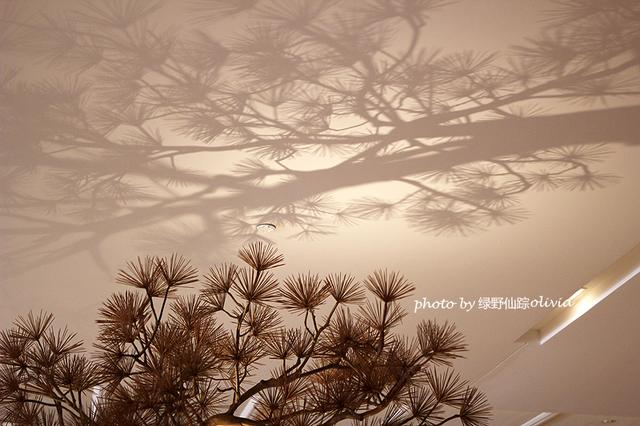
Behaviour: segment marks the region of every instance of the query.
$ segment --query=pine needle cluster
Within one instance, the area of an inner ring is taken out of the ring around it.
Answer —
[[[452,362],[466,350],[462,335],[453,325],[422,321],[414,337],[406,337],[396,331],[406,313],[399,302],[411,294],[415,287],[400,274],[377,270],[361,283],[350,275],[333,274],[326,277],[310,274],[288,276],[281,283],[272,270],[283,265],[284,257],[272,246],[259,241],[243,247],[238,254],[244,265],[224,264],[210,268],[203,278],[197,293],[184,295],[181,289],[199,281],[197,271],[184,257],[149,257],[131,262],[117,275],[117,282],[133,288],[111,296],[98,311],[99,332],[91,356],[84,352],[82,342],[66,329],[56,330],[52,314],[40,313],[17,318],[13,328],[0,332],[0,421],[18,425],[225,425],[330,425],[347,423],[375,425],[440,425],[456,419],[466,426],[488,425],[491,411],[483,394],[463,380],[452,368]],[[297,327],[286,325],[285,316],[298,315]]]

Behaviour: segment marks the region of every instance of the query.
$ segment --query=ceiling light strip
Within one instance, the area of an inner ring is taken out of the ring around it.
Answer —
[[[640,243],[630,251],[608,267],[583,287],[573,306],[558,309],[523,335],[518,341],[523,342],[537,340],[540,345],[544,344],[619,288],[640,273]]]
[[[521,426],[536,426],[541,425],[550,420],[558,415],[558,413],[544,412],[541,413],[522,424]]]
[[[522,424],[521,426],[537,426],[545,423],[558,415],[558,413],[549,413],[545,412],[539,414],[523,423]]]

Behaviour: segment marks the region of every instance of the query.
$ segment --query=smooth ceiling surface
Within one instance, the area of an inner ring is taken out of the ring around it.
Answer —
[[[287,271],[346,271],[361,277],[380,266],[400,270],[418,286],[415,298],[566,297],[637,244],[640,233],[640,65],[640,4],[636,1],[401,1],[132,1],[4,1],[0,5],[0,98],[2,283],[0,289],[0,325],[6,328],[17,315],[46,308],[90,341],[96,307],[115,287],[110,283],[118,267],[136,255],[181,252],[201,267],[230,258],[244,242],[257,238],[272,240],[287,258]],[[459,365],[467,377],[481,382],[520,346],[514,341],[550,312],[544,309],[501,311],[421,310],[413,314],[413,297],[405,305],[412,311],[403,324],[408,334],[423,317],[454,321],[467,337],[472,351]],[[541,394],[525,405],[527,382],[508,396],[497,392],[491,402],[500,410],[549,411],[616,415],[616,395],[602,395],[597,413],[577,395]],[[508,389],[517,382],[518,371],[503,374],[491,385]],[[623,372],[612,362],[603,366],[602,383]],[[277,232],[260,235],[254,226],[262,221],[277,224]],[[629,328],[628,350],[638,353],[638,336]],[[589,333],[588,321],[580,320],[570,327]],[[624,414],[640,416],[639,405]],[[536,386],[554,386],[550,377]]]

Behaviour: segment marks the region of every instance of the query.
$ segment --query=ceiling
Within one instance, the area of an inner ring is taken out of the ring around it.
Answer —
[[[416,300],[476,300],[483,297],[567,298],[639,244],[640,226],[640,72],[640,3],[630,0],[616,2],[507,0],[422,1],[146,1],[6,0],[0,3],[0,204],[1,251],[0,326],[7,327],[17,315],[44,308],[90,341],[95,331],[93,320],[98,304],[114,290],[113,277],[119,267],[136,255],[181,252],[201,267],[232,258],[243,243],[255,238],[270,239],[286,257],[286,273],[343,271],[362,277],[381,266],[401,271],[418,287],[402,327],[409,334],[424,317],[453,321],[465,335],[472,351],[456,366],[485,391],[496,410],[495,425],[521,425],[542,412],[558,413],[546,425],[597,425],[610,418],[618,425],[640,425],[640,371],[633,357],[640,349],[639,313],[632,301],[639,299],[640,279],[632,279],[544,345],[517,343],[519,337],[553,313],[551,309],[495,310],[426,309],[414,311]],[[277,231],[265,235],[254,228],[261,221],[276,224]]]

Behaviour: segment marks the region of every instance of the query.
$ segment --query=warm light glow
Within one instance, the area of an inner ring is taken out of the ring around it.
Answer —
[[[572,294],[567,300],[573,307],[574,302],[586,291],[586,288],[585,287],[581,287]]]
[[[594,305],[600,301],[595,299],[591,294],[585,294],[575,306],[573,306],[575,313],[573,317],[574,320],[582,315],[592,308]]]

